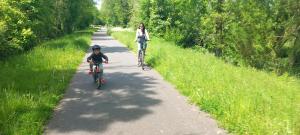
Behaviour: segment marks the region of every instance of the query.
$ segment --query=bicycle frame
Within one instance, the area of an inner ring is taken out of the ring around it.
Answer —
[[[145,67],[144,60],[146,48],[146,44],[147,46],[146,42],[144,43],[143,44],[140,49],[138,53],[138,62],[139,64],[137,65],[140,65],[144,71],[144,65]]]
[[[103,71],[100,70],[103,70],[99,68],[99,65],[101,64],[97,63],[93,65],[93,76],[94,80],[97,84],[98,89],[102,86],[104,82],[103,81]]]

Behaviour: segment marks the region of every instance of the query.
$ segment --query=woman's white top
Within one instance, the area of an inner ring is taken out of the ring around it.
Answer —
[[[135,40],[137,40],[139,36],[143,36],[143,33],[141,29],[137,29],[136,33],[136,37]],[[145,30],[145,34],[146,40],[150,40],[149,34],[148,33],[146,28]]]

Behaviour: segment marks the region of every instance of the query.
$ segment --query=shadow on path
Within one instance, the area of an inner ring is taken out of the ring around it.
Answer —
[[[118,72],[110,73],[106,73],[107,84],[103,86],[101,91],[93,89],[95,86],[92,82],[92,78],[83,72],[82,73],[77,73],[75,77],[75,82],[71,84],[72,90],[68,93],[64,99],[61,108],[63,109],[57,111],[58,117],[56,118],[61,126],[54,124],[50,125],[49,130],[55,130],[60,133],[76,131],[103,132],[114,122],[125,122],[134,121],[140,119],[144,116],[153,112],[148,108],[160,104],[161,100],[150,97],[156,94],[155,90],[147,90],[155,83],[153,78],[141,76],[137,73],[127,73],[129,74]],[[87,79],[81,81],[79,77],[84,77],[81,79]]]

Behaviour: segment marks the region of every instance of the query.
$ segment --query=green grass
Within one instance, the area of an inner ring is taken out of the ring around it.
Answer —
[[[12,134],[17,135],[32,135],[41,134],[43,131],[43,127],[52,114],[52,111],[62,97],[68,85],[73,74],[74,74],[86,51],[89,46],[91,35],[93,30],[88,30],[84,31],[79,31],[70,35],[44,43],[36,47],[31,51],[24,54],[12,57],[5,61],[0,62],[0,135],[8,135]]]
[[[154,37],[149,44],[147,52],[146,61],[159,72],[167,80],[174,84],[179,90],[183,94],[189,97],[190,101],[201,107],[201,109],[211,114],[214,118],[218,120],[220,126],[224,127],[225,129],[234,134],[269,135],[277,134],[282,135],[288,134],[295,135],[300,134],[300,80],[284,75],[279,77],[272,73],[268,73],[247,67],[238,67],[228,64],[217,58],[211,54],[202,52],[194,49],[184,49],[177,46],[173,43]],[[128,32],[113,32],[112,36],[124,43],[130,48],[136,50],[136,45],[133,41],[134,37],[134,33]]]

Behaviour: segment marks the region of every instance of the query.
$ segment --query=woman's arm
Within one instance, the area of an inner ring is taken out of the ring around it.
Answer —
[[[147,40],[150,40],[150,38],[147,30],[145,28],[145,32]]]
[[[140,29],[137,29],[136,32],[135,41],[137,41],[139,34],[138,30]]]

